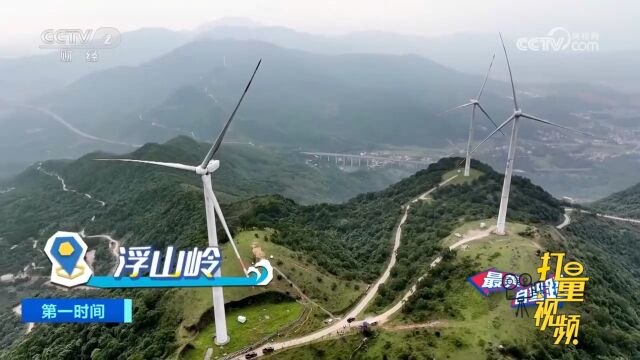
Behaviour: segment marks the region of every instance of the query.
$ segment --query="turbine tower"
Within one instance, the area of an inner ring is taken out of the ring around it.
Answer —
[[[196,166],[173,163],[128,159],[95,159],[105,161],[116,161],[142,163],[155,165],[190,171],[201,177],[203,185],[204,193],[208,239],[209,246],[214,247],[218,246],[215,215],[217,214],[229,240],[246,276],[247,276],[247,271],[232,237],[219,204],[212,188],[211,175],[215,170],[219,168],[219,160],[212,160],[221,145],[227,130],[246,94],[261,63],[261,59],[257,65],[238,102],[217,138],[200,165]],[[230,339],[227,333],[223,292],[223,287],[212,287],[212,291],[216,332],[215,341],[216,345],[223,345],[229,342]],[[220,268],[213,274],[216,278],[221,276],[221,268]]]
[[[523,112],[519,106],[517,100],[515,88],[511,69],[505,45],[501,34],[499,33],[507,64],[509,73],[514,105],[514,111],[512,115],[492,132],[490,135],[474,148],[473,152],[497,132],[504,128],[507,124],[513,120],[513,123],[510,140],[506,167],[497,222],[496,234],[501,235],[506,235],[506,217],[510,191],[511,180],[515,155],[519,121],[523,118],[564,129],[569,130],[588,136],[592,136],[591,134],[556,124],[544,119]]]
[[[498,126],[485,110],[482,106],[479,101],[482,94],[485,86],[495,58],[495,53],[494,53],[491,60],[490,64],[483,82],[481,87],[476,97],[477,98],[471,98],[468,103],[458,106],[443,112],[442,114],[452,111],[472,106],[471,117],[470,116],[469,128],[468,141],[466,149],[464,176],[470,176],[470,165],[471,145],[473,140],[474,134],[474,130],[473,126],[476,112],[476,108],[480,109],[480,110],[494,125],[497,129]]]

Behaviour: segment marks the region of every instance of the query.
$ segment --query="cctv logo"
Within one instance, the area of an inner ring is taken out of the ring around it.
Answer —
[[[42,49],[67,49],[80,48],[103,49],[109,49],[117,47],[120,43],[121,39],[121,34],[116,28],[110,27],[102,27],[95,30],[91,29],[46,29],[41,34],[42,45],[38,46]]]

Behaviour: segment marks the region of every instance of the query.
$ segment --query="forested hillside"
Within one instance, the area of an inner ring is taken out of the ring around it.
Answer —
[[[25,253],[25,259],[13,258],[0,266],[0,273],[11,272],[23,267],[34,258],[42,261],[43,255],[24,241],[28,239],[44,241],[51,234],[60,229],[78,231],[85,229],[87,234],[108,233],[118,237],[130,237],[159,246],[205,237],[202,186],[198,176],[182,171],[140,164],[95,161],[96,158],[119,157],[198,164],[208,149],[208,145],[199,143],[185,137],[179,137],[165,144],[148,144],[131,154],[117,156],[98,153],[89,154],[75,161],[50,161],[34,165],[14,179],[0,186],[11,191],[0,195],[0,249],[7,250],[16,244]],[[304,203],[327,201],[338,202],[362,192],[380,189],[402,177],[404,171],[395,169],[346,173],[334,167],[317,168],[307,165],[294,155],[238,144],[225,144],[220,151],[221,168],[213,175],[214,188],[221,202],[226,203],[257,195],[278,193]],[[62,178],[68,191],[64,191],[58,175]]]
[[[76,188],[80,193],[63,192],[57,179],[42,174],[36,175],[36,167],[16,180],[15,185],[41,187],[31,198],[16,191],[19,197],[3,205],[3,245],[17,244],[27,254],[33,254],[39,263],[43,264],[47,261],[34,250],[30,253],[31,242],[23,244],[19,241],[28,237],[41,240],[59,228],[80,231],[83,227],[88,234],[107,232],[123,240],[125,245],[146,244],[161,247],[172,244],[185,248],[205,243],[206,236],[201,194],[195,177],[191,179],[177,172],[111,163],[106,166],[97,166],[92,155],[73,163],[46,163],[48,171],[56,171],[65,177],[66,186]],[[343,204],[323,204],[303,206],[280,196],[257,197],[225,206],[233,233],[242,228],[268,227],[276,230],[273,241],[300,253],[325,270],[342,278],[370,281],[376,278],[389,255],[392,232],[403,204],[439,183],[443,175],[455,167],[460,159],[445,159],[382,191],[359,195]],[[169,329],[178,324],[181,315],[166,304],[173,292],[154,292],[152,302],[146,291],[140,290],[133,294],[125,293],[149,305],[138,309],[136,325],[119,325],[109,330],[112,334],[94,346],[112,348],[108,343],[112,337],[129,336],[131,326],[140,327],[142,322],[151,321],[140,335],[157,345],[159,336],[163,337],[162,346],[153,350],[155,354],[172,352],[173,344],[165,338]],[[24,347],[36,345],[48,353],[71,354],[81,350],[66,342],[48,343],[47,328],[38,326]],[[167,161],[184,161],[190,154],[174,151],[181,147],[170,147],[171,151],[167,151],[166,146],[149,145],[140,150],[142,158],[158,156]],[[70,325],[56,328],[56,338],[64,337],[61,331],[74,338],[86,335],[87,328]],[[49,214],[47,218],[37,217],[31,224],[25,224],[26,219],[38,213]],[[94,325],[91,331],[101,333],[110,328]],[[247,194],[242,192],[231,193],[227,191],[227,199]],[[82,196],[82,192],[92,193],[92,200]],[[130,354],[136,353],[137,346],[126,350]],[[11,265],[23,265],[18,258]],[[50,181],[41,183],[40,175]],[[23,346],[20,353],[28,354]],[[158,326],[162,333],[152,330]],[[106,201],[103,207],[98,201]],[[46,194],[59,194],[52,197]]]
[[[620,217],[640,218],[640,183],[627,189],[613,194],[593,203],[592,205],[601,212],[609,215],[622,216]]]
[[[475,179],[444,186],[432,193],[427,201],[410,203],[412,199],[434,187],[446,177],[454,175],[459,159],[449,157],[383,190],[359,195],[341,204],[302,205],[279,195],[257,196],[224,205],[232,230],[271,228],[270,242],[289,248],[310,264],[340,279],[370,282],[377,278],[389,257],[393,232],[404,206],[412,204],[396,267],[376,298],[373,310],[385,308],[426,269],[429,261],[443,251],[442,239],[467,222],[495,216],[500,194],[501,176],[486,165],[474,161]],[[589,300],[577,308],[584,315],[579,347],[553,348],[543,333],[526,341],[505,342],[507,358],[551,359],[564,356],[570,359],[598,358],[596,354],[624,356],[637,353],[640,320],[636,311],[640,286],[635,278],[638,273],[639,254],[633,251],[633,245],[640,237],[638,229],[582,215],[560,233],[548,226],[560,222],[561,203],[525,178],[514,177],[510,207],[510,220],[538,227],[546,248],[553,250],[564,250],[584,263],[591,278],[587,292]],[[161,175],[141,167],[124,165],[116,170],[123,180],[102,168],[92,178],[93,161],[80,160],[76,168],[64,173],[66,163],[57,163],[55,170],[66,175],[67,183],[108,203],[104,206],[84,199],[81,194],[65,194],[69,199],[47,197],[59,184],[55,178],[38,193],[38,210],[52,214],[31,227],[21,227],[20,222],[6,223],[9,227],[4,236],[25,249],[16,234],[23,230],[34,238],[43,238],[36,230],[42,227],[48,233],[56,227],[67,226],[74,230],[85,227],[89,233],[109,232],[123,239],[125,245],[148,244],[160,247],[170,244],[186,247],[203,244],[206,238],[201,195],[197,182],[172,171],[161,171]],[[133,324],[112,326],[94,325],[88,327],[76,325],[38,326],[26,339],[13,343],[12,314],[4,313],[5,327],[2,331],[5,344],[10,345],[0,356],[4,359],[26,359],[41,353],[41,359],[57,358],[110,359],[119,355],[128,358],[162,358],[174,353],[178,345],[175,335],[185,315],[174,303],[182,294],[172,290],[120,290],[93,292],[92,296],[133,296],[136,305]],[[460,317],[458,309],[445,307],[452,301],[442,297],[447,291],[463,285],[457,281],[480,269],[479,260],[444,251],[443,263],[435,272],[441,281],[428,280],[408,302],[401,315],[407,320],[429,319],[443,311],[454,320]],[[142,149],[169,161],[183,161],[185,154],[163,153],[164,146],[150,145]],[[504,355],[494,345],[486,345],[487,357],[497,359]],[[457,333],[448,333],[447,341],[460,341],[463,350],[469,344]],[[2,207],[16,206],[16,213],[27,212],[19,203],[30,200],[24,197]],[[15,183],[27,186],[37,178],[27,173]],[[227,199],[242,198],[247,193],[227,191]],[[411,344],[427,335],[420,333],[406,340]],[[51,290],[43,289],[34,295],[47,296]],[[521,236],[532,236],[535,231],[526,229]],[[116,195],[122,192],[137,195],[128,197]],[[424,351],[411,350],[416,354],[429,354]],[[58,339],[78,339],[74,343]],[[439,340],[429,337],[436,347]],[[62,205],[60,213],[51,210]],[[149,189],[141,184],[156,184]]]

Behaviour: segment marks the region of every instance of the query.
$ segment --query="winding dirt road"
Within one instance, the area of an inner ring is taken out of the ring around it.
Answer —
[[[385,270],[377,281],[369,287],[366,293],[353,309],[350,310],[344,317],[328,326],[313,333],[297,338],[276,343],[268,343],[251,350],[236,355],[233,359],[243,359],[246,354],[250,352],[255,352],[258,357],[262,356],[264,348],[271,347],[276,350],[280,350],[292,347],[303,345],[326,337],[337,336],[345,330],[351,328],[357,327],[364,322],[372,323],[376,322],[380,325],[388,321],[391,316],[401,309],[405,302],[417,290],[417,285],[426,275],[421,276],[417,281],[405,294],[400,301],[383,313],[363,320],[353,321],[350,324],[347,319],[356,317],[363,312],[377,293],[379,286],[389,278],[390,273],[396,262],[396,252],[400,245],[402,236],[402,226],[406,221],[410,208],[410,204],[422,200],[426,200],[430,194],[438,188],[446,184],[458,176],[458,174],[442,182],[435,187],[417,197],[404,206],[404,211],[395,233],[395,239],[389,262]],[[450,247],[452,249],[472,241],[487,237],[493,229],[492,227],[473,236],[457,242]],[[433,267],[441,261],[440,256],[432,262],[430,266]]]

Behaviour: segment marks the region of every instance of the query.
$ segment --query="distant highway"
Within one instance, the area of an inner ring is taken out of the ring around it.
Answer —
[[[407,160],[391,158],[379,156],[362,155],[339,153],[317,152],[301,152],[302,154],[323,157],[347,158],[356,159],[370,160],[383,161],[403,163],[409,164],[420,165],[428,165],[432,163],[427,161],[413,160]]]
[[[579,212],[587,214],[593,214],[596,216],[617,221],[629,222],[631,223],[640,224],[640,219],[627,218],[610,215],[603,214],[599,213],[595,213],[585,210],[579,210]],[[571,218],[569,214],[577,209],[566,207],[564,214],[564,221],[560,224],[555,227],[558,229],[562,229],[567,226],[571,223]]]
[[[103,142],[116,145],[120,145],[132,147],[140,147],[141,145],[136,144],[132,144],[104,138],[89,134],[80,130],[68,122],[63,118],[59,115],[52,111],[48,109],[31,105],[7,102],[10,106],[24,108],[34,110],[42,113],[52,118],[72,132],[81,137],[91,140]]]

